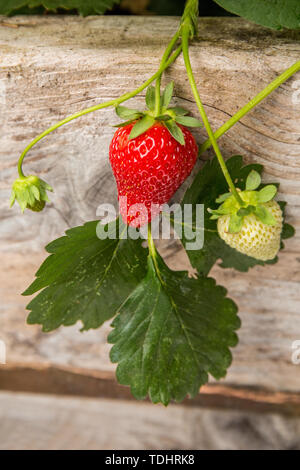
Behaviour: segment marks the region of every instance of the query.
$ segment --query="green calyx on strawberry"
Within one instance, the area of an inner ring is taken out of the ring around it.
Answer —
[[[181,108],[168,108],[172,96],[173,84],[171,83],[166,88],[162,97],[162,105],[161,114],[155,116],[155,91],[152,86],[147,90],[146,101],[149,110],[143,113],[120,106],[116,109],[118,116],[128,119],[125,123],[119,125],[110,144],[109,157],[113,172],[117,183],[120,213],[125,223],[133,227],[141,227],[149,222],[160,213],[163,204],[167,203],[191,172],[197,159],[198,149],[195,139],[186,126],[198,127],[202,124],[194,118],[186,116],[187,112]]]
[[[11,208],[16,200],[21,207],[22,213],[26,208],[35,212],[39,212],[43,210],[46,202],[50,202],[46,191],[54,191],[49,184],[34,175],[31,175],[26,177],[21,177],[15,180],[12,187],[12,192],[10,200],[10,206]]]
[[[255,171],[251,171],[246,181],[246,189],[243,191],[239,191],[239,195],[244,203],[242,207],[231,193],[226,193],[220,196],[215,202],[222,203],[217,210],[208,209],[212,215],[211,219],[218,219],[218,232],[220,237],[230,246],[247,255],[264,261],[274,259],[280,248],[280,239],[283,219],[281,209],[277,202],[273,200],[277,192],[277,187],[274,185],[268,185],[259,190],[257,190],[261,183],[261,176]]]
[[[116,112],[119,117],[126,120],[126,121],[115,126],[116,127],[124,127],[134,122],[134,124],[129,137],[130,140],[139,136],[152,127],[155,123],[160,122],[165,126],[176,141],[182,145],[185,143],[183,133],[180,125],[188,127],[202,127],[201,121],[192,117],[186,115],[190,112],[181,107],[169,107],[173,95],[174,83],[170,82],[166,87],[161,98],[161,108],[159,114],[156,113],[155,89],[152,85],[148,87],[146,95],[146,103],[148,110],[142,112],[135,109],[131,109],[123,106],[116,107]]]

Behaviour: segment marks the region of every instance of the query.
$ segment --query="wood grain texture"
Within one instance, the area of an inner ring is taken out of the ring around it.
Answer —
[[[4,22],[19,23],[19,28],[0,27],[0,229],[1,275],[0,338],[7,342],[8,362],[36,362],[111,371],[115,368],[109,363],[106,336],[110,326],[81,334],[76,326],[45,335],[38,328],[25,325],[25,306],[28,300],[18,295],[29,283],[44,256],[43,246],[68,228],[96,218],[96,208],[100,203],[116,201],[116,191],[108,160],[108,145],[114,131],[111,125],[118,121],[112,110],[94,113],[71,123],[47,138],[29,153],[24,169],[28,173],[37,173],[55,187],[51,205],[41,214],[28,213],[22,217],[17,207],[8,210],[10,186],[16,174],[16,159],[26,144],[49,125],[80,109],[117,96],[137,86],[155,72],[165,45],[177,26],[177,18],[90,17],[85,19],[74,17],[18,17]],[[298,392],[300,385],[300,367],[291,363],[292,342],[300,339],[300,292],[299,287],[300,267],[300,111],[300,76],[299,72],[269,97],[219,140],[225,156],[237,153],[244,154],[246,162],[259,162],[265,166],[264,180],[280,182],[280,198],[288,202],[288,220],[298,228],[296,236],[288,242],[278,264],[267,268],[256,268],[245,275],[215,267],[212,273],[220,283],[227,287],[230,295],[239,305],[243,326],[239,333],[241,343],[234,351],[234,362],[224,383],[229,386],[254,387],[276,392]],[[213,127],[217,128],[280,73],[300,58],[299,33],[269,31],[236,18],[228,19],[205,19],[200,20],[200,38],[191,46],[191,59],[202,96]],[[196,110],[184,71],[183,61],[180,57],[167,73],[164,81],[176,79],[175,91],[177,105],[188,105],[195,115]],[[183,252],[179,252],[175,244],[163,244],[162,249],[170,264],[176,268],[189,266]],[[199,143],[205,139],[205,130],[195,132]],[[131,100],[134,106],[142,105],[144,96]],[[210,150],[200,158],[204,160],[213,155]]]
[[[274,414],[263,415],[235,410],[216,410],[189,408],[172,404],[167,408],[159,405],[155,406],[142,403],[100,399],[59,397],[43,395],[0,392],[0,449],[51,450],[59,449],[64,450],[78,449],[87,450],[93,449],[114,450],[124,449],[128,450],[153,449],[162,450],[167,449],[231,449],[235,450],[256,449],[300,449],[300,419],[281,416]]]
[[[0,384],[1,390],[41,394],[51,394],[63,396],[73,396],[91,398],[111,399],[131,401],[136,401],[132,395],[129,388],[118,384],[113,371],[102,371],[83,368],[54,366],[50,364],[44,364],[38,363],[14,363],[4,366],[0,366]],[[260,414],[278,413],[292,417],[300,417],[300,397],[298,393],[282,392],[271,392],[266,390],[218,384],[214,383],[203,386],[199,395],[192,400],[187,398],[179,405],[188,407],[218,409],[236,409],[240,411],[262,413]]]

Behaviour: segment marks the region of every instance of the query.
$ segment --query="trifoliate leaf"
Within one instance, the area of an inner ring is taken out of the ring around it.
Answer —
[[[129,140],[133,139],[141,135],[145,132],[155,124],[155,119],[149,115],[145,115],[134,125],[131,131],[129,138]]]
[[[243,17],[260,25],[275,29],[289,28],[290,29],[300,29],[300,4],[299,0],[213,0],[219,5],[230,12]]]
[[[162,100],[162,107],[167,109],[171,101],[173,94],[174,86],[174,82],[170,82],[166,87],[163,93]]]
[[[259,173],[257,171],[253,170],[249,173],[249,174],[246,181],[246,190],[254,190],[258,188],[261,183],[261,177]]]
[[[111,360],[118,363],[117,378],[121,384],[130,386],[133,394],[137,399],[144,399],[148,394],[152,402],[167,405],[171,400],[180,401],[187,395],[194,397],[198,392],[200,387],[208,381],[208,373],[217,379],[224,377],[231,362],[231,353],[229,349],[237,344],[237,337],[235,331],[240,325],[236,306],[232,300],[226,298],[226,290],[216,285],[214,280],[210,278],[191,279],[186,272],[174,272],[168,268],[157,253],[154,260],[149,258],[147,276],[127,299],[119,310],[119,314],[113,321],[114,330],[110,333],[108,341],[115,344],[111,351]]]
[[[0,14],[8,15],[17,12],[15,11],[23,7],[35,8],[41,6],[48,10],[53,11],[59,8],[69,10],[77,9],[79,13],[84,16],[96,14],[102,14],[113,7],[116,4],[120,3],[120,0],[0,0]]]
[[[259,202],[264,203],[269,201],[273,199],[275,196],[277,192],[277,187],[274,185],[267,185],[259,191],[258,196],[258,198]]]
[[[182,204],[192,204],[194,208],[196,204],[204,204],[204,228],[205,239],[203,248],[199,250],[188,250],[187,253],[194,268],[196,268],[201,275],[207,275],[215,263],[219,260],[222,260],[220,266],[224,268],[233,268],[239,271],[247,272],[248,269],[257,265],[272,264],[276,262],[277,258],[273,260],[265,262],[249,257],[228,246],[218,235],[216,220],[210,220],[210,214],[206,209],[219,210],[218,204],[215,201],[220,195],[229,190],[219,165],[216,157],[205,164],[203,168],[201,169],[183,198]],[[263,167],[257,164],[243,166],[243,160],[241,156],[234,156],[227,160],[227,166],[233,180],[238,188],[244,191],[247,177],[252,169],[261,174]],[[283,226],[282,239],[287,232],[291,236],[291,229],[286,230],[286,224]],[[186,245],[190,241],[183,238],[183,244]],[[193,219],[193,225],[197,226],[195,216]],[[284,210],[284,204],[280,203],[282,210]]]
[[[187,127],[201,127],[203,126],[202,122],[195,118],[187,116],[177,116],[175,119],[175,121],[179,124],[183,125]]]
[[[171,120],[165,122],[165,126],[166,126],[170,133],[174,138],[174,139],[182,145],[186,144],[185,143],[185,141],[183,133],[179,126],[173,121]]]
[[[155,89],[153,86],[149,86],[146,93],[146,99],[145,97],[146,103],[146,104],[149,110],[154,111],[155,109]]]
[[[46,248],[50,255],[44,262],[36,274],[36,279],[23,294],[30,295],[43,289],[26,307],[31,311],[28,317],[28,324],[41,324],[44,331],[51,331],[62,325],[72,325],[81,320],[84,329],[97,328],[104,322],[113,317],[117,310],[127,297],[134,290],[146,273],[146,261],[147,251],[141,245],[141,240],[123,239],[127,229],[123,222],[119,221],[108,224],[106,229],[109,235],[116,238],[99,239],[97,235],[97,226],[99,222],[95,221],[67,231],[65,236],[50,243]]]

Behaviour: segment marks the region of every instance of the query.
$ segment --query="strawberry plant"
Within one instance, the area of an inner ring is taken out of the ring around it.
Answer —
[[[81,322],[83,330],[100,327],[106,320],[113,319],[108,341],[112,343],[111,360],[117,364],[117,378],[120,383],[131,387],[133,395],[140,400],[148,396],[153,402],[167,405],[171,400],[181,401],[187,395],[193,398],[212,375],[216,380],[224,377],[232,359],[230,350],[238,341],[236,332],[240,326],[236,304],[227,297],[226,289],[208,277],[210,270],[220,258],[222,267],[245,271],[257,265],[276,263],[278,251],[283,248],[283,240],[293,235],[293,228],[284,222],[284,203],[275,200],[278,184],[264,185],[261,178],[263,167],[257,164],[244,166],[242,156],[233,156],[225,162],[216,140],[281,84],[300,69],[299,61],[286,70],[217,130],[213,132],[196,85],[189,54],[189,43],[197,35],[198,17],[198,0],[188,0],[179,27],[167,47],[157,72],[137,89],[112,100],[83,110],[54,125],[35,138],[21,154],[18,165],[19,177],[13,185],[11,205],[17,200],[23,212],[26,208],[38,212],[44,209],[51,187],[35,175],[25,176],[22,167],[24,158],[33,146],[51,132],[84,114],[114,106],[117,114],[124,122],[119,123],[109,149],[109,157],[118,187],[121,217],[103,226],[96,221],[68,230],[65,235],[46,246],[49,255],[36,274],[36,278],[23,295],[38,293],[28,306],[28,324],[41,324],[44,332]],[[179,222],[175,215],[167,214],[176,231],[180,224],[205,235],[204,246],[189,250],[190,238],[182,232],[181,241],[197,274],[196,278],[189,277],[187,272],[170,270],[156,249],[151,223],[164,211],[164,206],[191,172],[199,155],[212,145],[216,156],[204,165],[184,195],[180,205],[192,207],[192,220]],[[202,121],[188,115],[189,111],[172,105],[173,83],[161,92],[161,76],[182,52],[188,78]],[[131,109],[121,104],[146,89],[146,110]],[[189,129],[203,124],[209,137],[199,147]],[[204,221],[199,225],[196,211],[199,204],[204,208]],[[217,2],[233,8],[239,2]],[[147,247],[142,246],[146,227]],[[33,6],[42,2],[29,2]]]

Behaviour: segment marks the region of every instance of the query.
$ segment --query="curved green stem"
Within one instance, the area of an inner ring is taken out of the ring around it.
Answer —
[[[161,112],[161,79],[162,75],[161,75],[156,79],[155,90],[155,116],[159,116]]]
[[[161,92],[160,94],[161,85],[162,71],[157,78],[156,80],[155,91],[155,116],[159,115],[161,111]],[[180,35],[180,30],[178,30],[173,37],[169,43],[162,57],[160,65],[160,68],[162,68],[168,59]]]
[[[182,49],[181,44],[174,52],[170,58],[161,65],[157,72],[139,87],[135,90],[131,92],[127,93],[116,99],[90,107],[72,115],[57,123],[46,130],[38,136],[25,148],[20,157],[18,163],[18,172],[20,177],[25,177],[22,168],[23,161],[26,155],[31,148],[42,139],[60,127],[70,122],[75,119],[92,112],[112,106],[116,106],[129,99],[137,95],[151,84],[154,80],[160,76],[162,72],[172,64],[180,54]]]
[[[156,255],[156,250],[153,238],[152,239],[151,227],[151,223],[148,223],[148,242],[149,252],[152,258],[155,259]]]
[[[165,285],[165,282],[162,277],[160,271],[158,263],[157,254],[157,253],[154,241],[152,237],[151,228],[151,223],[152,222],[148,223],[148,243],[149,253],[153,262],[154,267],[157,275],[160,281],[163,286]]]
[[[238,203],[242,206],[244,203],[237,191],[232,180],[215,138],[208,119],[200,97],[194,77],[190,61],[189,54],[189,45],[190,29],[188,23],[185,27],[185,24],[182,31],[182,42],[183,54],[187,73],[190,83],[195,100],[199,110],[200,114],[205,126],[209,137],[217,157],[225,178],[232,193],[236,199]]]
[[[300,60],[290,67],[284,72],[280,75],[263,90],[259,93],[252,99],[215,132],[214,135],[215,139],[219,138],[224,134],[235,124],[250,111],[271,93],[295,73],[300,70]],[[212,144],[211,139],[209,138],[199,147],[199,155],[208,149]]]

